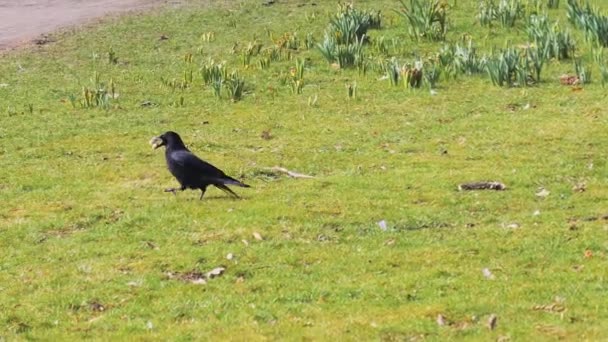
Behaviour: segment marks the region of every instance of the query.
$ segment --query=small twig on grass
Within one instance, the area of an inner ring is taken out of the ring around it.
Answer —
[[[495,182],[476,182],[460,184],[458,187],[459,192],[460,191],[469,190],[505,190],[507,186],[502,183],[494,181]]]
[[[265,168],[275,172],[287,174],[289,177],[296,178],[304,178],[308,179],[315,178],[314,176],[307,175],[291,171],[285,168],[277,166],[275,166],[271,168]]]

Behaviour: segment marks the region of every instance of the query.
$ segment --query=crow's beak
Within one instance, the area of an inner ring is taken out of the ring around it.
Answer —
[[[155,137],[151,139],[149,143],[152,145],[153,149],[157,149],[159,147],[164,145],[164,144],[163,140],[159,137]]]

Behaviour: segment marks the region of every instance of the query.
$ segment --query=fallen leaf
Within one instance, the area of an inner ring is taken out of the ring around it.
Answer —
[[[517,110],[518,109],[520,105],[516,103],[510,103],[506,105],[506,108],[511,111],[513,112]]]
[[[487,323],[487,327],[491,330],[493,330],[496,328],[497,324],[497,319],[498,319],[496,315],[495,314],[491,314],[489,318]]]
[[[264,239],[263,238],[260,233],[256,232],[252,232],[254,233],[252,234],[255,239],[260,241]]]
[[[105,306],[97,301],[93,301],[89,302],[89,307],[92,311],[101,312],[105,311]]]
[[[575,85],[579,84],[580,80],[579,79],[576,75],[572,75],[564,74],[560,76],[559,81],[560,79],[560,84],[565,85]]]
[[[551,193],[548,190],[542,187],[541,186],[535,194],[538,197],[545,198]]]
[[[585,250],[584,255],[585,258],[592,258],[593,256],[593,252],[590,250]]]
[[[224,267],[217,267],[206,273],[206,275],[205,275],[207,279],[212,279],[220,276],[225,272],[226,268]]]
[[[446,319],[442,314],[438,314],[436,321],[439,326],[446,326],[448,324]]]
[[[572,189],[575,192],[585,192],[586,190],[586,184],[585,182],[582,182],[575,184]]]
[[[512,223],[511,223],[505,226],[503,225],[505,228],[512,229],[516,229],[520,228],[520,224],[516,222]]]
[[[226,256],[226,259],[229,260],[233,260],[234,256],[232,253],[228,253]]]
[[[157,245],[150,241],[146,241],[146,243],[147,247],[154,250],[158,250],[159,249]]]
[[[382,231],[387,231],[388,227],[387,229],[387,224],[385,220],[380,220],[382,221],[377,222],[378,225]]]
[[[95,322],[103,318],[104,316],[105,315],[100,315],[95,317],[94,317],[91,319],[87,321],[90,324]],[[21,325],[23,323],[20,323],[20,327]]]
[[[269,140],[273,138],[273,136],[271,134],[270,130],[263,130],[260,137],[265,140]]]
[[[153,102],[148,100],[145,100],[140,103],[141,108],[142,107],[149,107],[156,106],[157,104]]]
[[[495,278],[491,271],[487,268],[483,268],[485,269],[482,269],[482,272],[485,278],[489,279],[493,279]]]

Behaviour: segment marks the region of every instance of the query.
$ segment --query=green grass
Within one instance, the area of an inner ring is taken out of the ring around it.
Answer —
[[[516,340],[605,340],[608,336],[606,296],[607,221],[584,219],[606,215],[607,183],[605,90],[599,83],[599,71],[581,31],[572,28],[565,19],[565,3],[548,15],[573,31],[579,55],[596,79],[579,90],[558,84],[561,73],[575,73],[573,60],[547,62],[540,85],[524,88],[494,88],[486,75],[441,79],[434,96],[426,89],[395,87],[378,71],[337,70],[315,48],[292,51],[293,59],[274,61],[260,70],[256,55],[245,69],[239,53],[230,53],[257,39],[266,47],[285,33],[296,31],[301,42],[311,32],[319,42],[337,4],[280,1],[268,8],[255,1],[201,8],[191,6],[118,19],[65,36],[44,48],[8,53],[0,62],[0,145],[0,328],[0,339],[73,340],[87,338],[108,340],[273,339],[296,340],[495,340],[503,336]],[[213,188],[201,202],[197,192],[187,191],[175,197],[161,190],[177,185],[164,166],[164,153],[152,151],[147,140],[167,130],[177,130],[195,153],[251,185],[253,189],[234,189],[245,198],[236,202]],[[472,37],[481,55],[510,41],[517,45],[528,42],[523,20],[511,29],[481,27],[475,20],[477,1],[459,1],[449,12],[448,42],[458,42],[464,33]],[[357,8],[384,11],[383,29],[369,31],[372,40],[381,36],[398,44],[388,52],[404,63],[439,51],[441,43],[411,40],[406,25],[395,11],[398,1],[357,1]],[[197,71],[210,57],[246,79],[246,93],[240,101],[216,97]],[[74,107],[69,99],[81,99],[82,87],[93,87],[95,72],[104,84],[114,81],[117,95],[107,109]],[[167,278],[166,272],[208,271],[223,264],[227,273],[201,286]],[[505,192],[457,192],[458,183],[493,179],[507,184]],[[298,57],[306,60],[302,94],[292,92],[290,71]],[[279,165],[317,178],[303,179],[267,176],[265,168]],[[182,81],[190,67],[194,78],[182,89],[164,85],[161,79]],[[491,313],[499,317],[495,331],[485,327]],[[435,317],[442,313],[453,324],[439,327]],[[357,84],[357,98],[349,99],[347,85]],[[540,186],[551,191],[545,199],[534,196]],[[537,310],[558,302],[565,310]],[[572,190],[579,182],[586,182],[586,192]],[[491,270],[495,279],[485,279],[482,269]],[[387,221],[388,231],[381,231],[376,222]],[[108,63],[109,50],[119,60]],[[259,232],[265,240],[255,240],[252,233]],[[260,137],[270,129],[272,140]],[[368,57],[379,59],[368,46]],[[201,38],[214,31],[215,39]],[[192,53],[192,64],[183,60]]]

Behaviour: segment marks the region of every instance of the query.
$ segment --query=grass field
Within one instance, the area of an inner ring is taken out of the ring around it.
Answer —
[[[0,58],[0,340],[69,340],[89,338],[104,340],[485,340],[603,340],[608,339],[607,266],[608,242],[606,149],[608,145],[606,99],[596,48],[566,19],[566,1],[545,12],[576,40],[576,55],[592,73],[591,84],[560,85],[560,74],[576,74],[574,59],[547,60],[540,82],[529,86],[495,87],[486,73],[450,77],[444,71],[432,92],[426,83],[419,90],[391,84],[382,68],[393,58],[401,64],[435,56],[442,46],[470,37],[481,55],[495,53],[509,41],[516,47],[528,43],[525,17],[510,28],[481,26],[476,18],[478,3],[472,0],[449,1],[446,42],[411,38],[398,1],[356,1],[355,9],[383,11],[381,28],[369,29],[364,68],[340,68],[327,61],[317,47],[338,7],[334,1],[279,1],[267,7],[257,0],[204,6],[188,5],[114,20],[59,37],[56,43],[6,54]],[[199,202],[198,192],[187,191],[174,196],[162,191],[177,184],[165,168],[163,152],[151,150],[148,140],[168,130],[176,130],[195,153],[253,187],[235,189],[244,199],[232,200],[214,188]],[[211,59],[238,73],[245,83],[243,98],[233,101],[224,87],[219,99],[198,71]],[[222,265],[226,273],[202,285],[167,275],[208,271]],[[507,185],[507,191],[457,191],[459,183],[497,180]],[[278,165],[316,178],[299,180],[267,170]],[[276,48],[276,60],[261,61],[282,42],[298,49]],[[494,330],[487,327],[490,315],[498,317]],[[594,1],[606,14],[608,4]],[[304,63],[302,79],[296,65]]]

